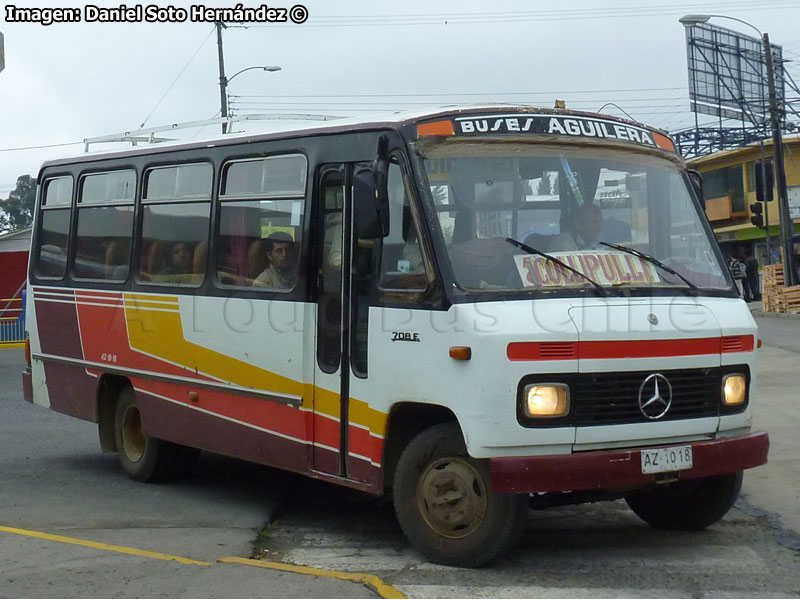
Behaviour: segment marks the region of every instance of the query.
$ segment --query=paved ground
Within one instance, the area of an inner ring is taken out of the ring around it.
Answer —
[[[22,402],[19,379],[22,351],[0,350],[0,527],[32,530],[188,558],[209,564],[197,565],[68,544],[0,530],[0,597],[375,597],[376,593],[356,583],[214,562],[225,556],[250,557],[258,531],[272,514],[275,519],[258,541],[270,559],[325,569],[369,572],[411,597],[800,597],[800,460],[800,422],[795,383],[800,347],[800,319],[757,318],[766,344],[760,352],[760,391],[755,426],[769,430],[773,442],[769,465],[747,472],[740,502],[717,526],[698,534],[659,532],[646,526],[620,501],[532,512],[526,532],[514,551],[487,568],[472,571],[427,564],[404,540],[388,503],[353,492],[208,454],[190,479],[167,485],[146,485],[129,481],[118,468],[114,456],[100,454],[95,426]]]
[[[118,468],[115,455],[100,453],[95,425],[27,404],[22,400],[20,372],[23,361],[22,350],[0,350],[0,527],[37,531],[209,562],[209,566],[190,565],[63,543],[0,531],[0,597],[377,597],[360,584],[215,562],[229,556],[249,557],[257,534],[280,497],[273,488],[283,475],[269,469],[205,454],[197,472],[188,480],[167,485],[146,485],[129,480]]]

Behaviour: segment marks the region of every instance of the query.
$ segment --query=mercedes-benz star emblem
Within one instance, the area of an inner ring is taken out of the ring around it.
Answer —
[[[640,411],[647,419],[654,420],[662,418],[668,411],[671,405],[672,399],[672,391],[670,383],[665,376],[659,373],[653,373],[646,378],[641,385],[639,391],[638,402]]]

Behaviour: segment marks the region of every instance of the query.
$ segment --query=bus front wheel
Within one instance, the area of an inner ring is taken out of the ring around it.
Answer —
[[[460,430],[455,424],[448,423],[435,426],[422,432],[413,439],[400,456],[394,478],[394,504],[397,517],[403,531],[412,544],[433,562],[457,567],[475,567],[488,562],[512,544],[524,528],[528,509],[528,498],[524,495],[497,494],[491,491],[488,462],[468,456]]]
[[[136,403],[135,393],[132,388],[126,387],[121,390],[116,404],[114,425],[115,438],[119,461],[123,469],[132,479],[145,482],[155,482],[173,478],[185,474],[191,467],[199,456],[198,450],[181,446],[151,437],[145,434],[142,428],[141,414]]]
[[[731,508],[739,495],[743,477],[741,472],[681,481],[651,488],[647,490],[629,495],[625,499],[630,508],[641,518],[650,525],[657,528],[688,531],[702,530],[719,521]]]

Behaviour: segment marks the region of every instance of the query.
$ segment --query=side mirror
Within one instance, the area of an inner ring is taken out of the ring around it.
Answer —
[[[375,239],[387,237],[389,231],[389,217],[388,202],[384,207],[378,196],[376,178],[373,171],[365,169],[356,173],[353,180],[353,206],[356,237],[362,239]]]
[[[702,174],[698,170],[692,169],[687,169],[687,174],[700,200],[704,202],[703,185],[703,181]]]
[[[388,187],[388,170],[389,166],[388,151],[388,136],[385,133],[378,138],[377,156],[373,163],[373,174],[375,182],[375,198],[377,202],[377,209],[382,233],[381,237],[385,237],[389,235],[389,210]]]
[[[363,170],[354,175],[354,215],[357,236],[362,239],[372,239],[383,238],[389,235],[388,167],[388,137],[384,134],[378,138],[377,156],[373,162],[371,171]]]

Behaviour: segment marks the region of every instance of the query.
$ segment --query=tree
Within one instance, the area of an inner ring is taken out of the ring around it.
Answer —
[[[11,192],[6,200],[0,200],[0,208],[5,213],[0,215],[0,230],[6,229],[15,230],[22,229],[31,226],[33,219],[33,215],[36,192],[36,180],[29,175],[25,174],[18,177],[15,189]]]

